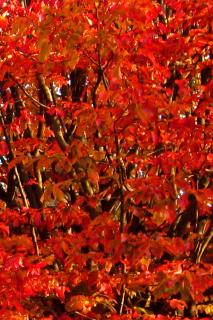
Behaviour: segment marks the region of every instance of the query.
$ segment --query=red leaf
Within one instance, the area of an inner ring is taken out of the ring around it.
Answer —
[[[187,305],[183,300],[173,299],[169,301],[170,306],[174,309],[183,310],[187,307]]]
[[[3,234],[8,235],[9,235],[9,227],[4,224],[5,223],[0,222],[0,230]]]
[[[6,270],[16,270],[20,268],[23,268],[24,267],[23,260],[23,256],[19,254],[16,254],[16,255],[8,257],[7,256],[5,263],[4,261],[4,266]]]
[[[3,156],[7,155],[9,151],[8,148],[7,143],[3,141],[1,141],[0,144],[0,155]]]

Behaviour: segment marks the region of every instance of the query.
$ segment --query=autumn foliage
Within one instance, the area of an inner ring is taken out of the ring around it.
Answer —
[[[124,319],[165,320],[211,318],[213,310],[212,301],[212,205],[213,193],[211,187],[213,155],[212,150],[212,83],[211,73],[212,57],[212,24],[213,6],[210,0],[63,0],[36,1],[0,0],[0,295],[0,320],[45,320]]]

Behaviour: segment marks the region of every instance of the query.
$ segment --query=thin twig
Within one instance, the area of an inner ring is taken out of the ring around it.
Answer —
[[[119,155],[120,153],[120,149],[118,139],[116,132],[116,130],[114,130],[115,136],[115,140],[117,159],[118,163],[119,179],[120,186],[119,187],[120,201],[121,205],[120,212],[120,233],[123,233],[125,220],[125,213],[124,196],[123,188],[124,184],[124,176],[127,174],[123,171],[125,170],[122,165],[121,162]]]
[[[29,208],[29,202],[26,195],[24,188],[21,181],[20,176],[16,165],[14,168],[15,175],[18,183],[18,187],[23,201],[26,208]],[[10,141],[4,123],[2,112],[0,114],[0,119],[3,131],[8,148],[11,158],[14,159],[14,156]],[[31,231],[32,239],[33,243],[36,254],[39,255],[39,250],[35,228],[34,226],[31,227]]]
[[[105,89],[106,90],[108,90],[108,86],[109,86],[107,79],[105,77],[104,72],[102,72],[102,78]]]
[[[55,116],[50,116],[49,114],[49,124],[54,133],[56,139],[62,151],[66,151],[65,150],[68,144],[67,143],[62,132],[60,123],[59,119]],[[40,90],[44,94],[46,102],[53,104],[53,100],[50,89],[46,86],[45,82],[45,78],[42,74],[38,74],[37,77],[38,82]]]
[[[91,61],[91,62],[97,66],[98,66],[98,63],[91,57],[85,52],[82,53]]]
[[[38,243],[36,233],[35,228],[32,224],[31,229],[31,231],[33,243],[36,255],[38,255],[39,257],[40,253]]]
[[[119,182],[120,206],[120,233],[121,235],[124,231],[125,219],[125,209],[124,192],[123,190],[124,182],[126,175],[125,168],[122,163],[122,159],[120,157],[120,148],[116,129],[114,126],[116,153],[118,164]],[[126,287],[124,282],[122,285],[120,296],[120,301],[119,314],[121,315],[123,312],[125,297],[126,291]],[[124,263],[122,265],[122,274],[124,275],[126,272],[126,267]],[[125,256],[125,252],[123,252],[122,257],[124,260]]]
[[[125,291],[126,293],[125,288],[125,284],[122,285],[121,294],[121,298],[120,305],[119,314],[122,315],[124,306],[125,296]]]
[[[83,314],[78,311],[75,311],[75,314],[82,316],[84,318],[91,320],[96,320],[96,319]]]
[[[98,51],[98,63],[95,64],[98,66],[98,72],[97,70],[98,77],[97,75],[97,80],[92,91],[92,100],[94,108],[96,108],[97,105],[96,100],[96,92],[101,82],[102,80],[106,91],[108,90],[108,86],[109,86],[108,82],[104,74],[105,69],[108,67],[109,62],[110,62],[112,57],[111,56],[104,67],[102,67],[102,66],[100,54],[99,49],[97,49]]]
[[[196,263],[200,263],[200,261],[204,253],[204,251],[205,251],[213,236],[213,231],[211,231],[209,235],[206,238],[200,245],[200,249],[199,247],[197,256],[196,260]]]
[[[32,100],[32,101],[36,106],[40,106],[47,109],[49,109],[51,108],[41,103],[30,95],[18,81],[12,74],[9,74],[9,76],[17,85],[24,93],[28,98]]]
[[[15,167],[14,169],[16,177],[18,184],[19,190],[21,194],[22,199],[26,208],[30,207],[29,206],[29,202],[27,198],[22,184],[19,173],[16,166]]]

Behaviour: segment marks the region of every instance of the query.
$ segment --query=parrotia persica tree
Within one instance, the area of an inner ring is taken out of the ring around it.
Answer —
[[[211,189],[212,167],[212,82],[211,77],[212,51],[212,2],[204,0],[63,0],[36,1],[0,0],[0,226],[0,319],[32,320],[109,319],[133,319],[158,320],[203,318],[210,319],[212,313],[211,290],[213,284],[211,260],[212,256],[212,235],[211,204],[213,193]]]

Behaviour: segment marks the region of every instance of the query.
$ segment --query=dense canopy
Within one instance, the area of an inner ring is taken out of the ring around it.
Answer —
[[[212,23],[213,5],[211,1],[195,0],[63,0],[36,1],[0,0],[0,235],[0,319],[24,320],[123,319],[167,320],[201,318],[210,319],[213,312],[212,299],[212,205],[213,193],[211,188],[213,168],[212,131]]]

